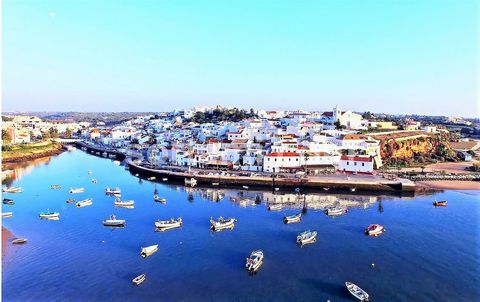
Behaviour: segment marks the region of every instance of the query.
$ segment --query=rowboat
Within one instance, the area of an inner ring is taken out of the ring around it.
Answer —
[[[260,268],[263,263],[264,256],[263,251],[259,250],[255,250],[257,251],[253,251],[247,259],[246,257],[246,270],[252,273],[256,272]]]
[[[112,195],[117,195],[121,194],[121,192],[120,188],[116,187],[118,188],[113,188],[107,187],[105,190],[105,194]]]
[[[300,222],[302,213],[299,213],[294,215],[289,216],[285,216],[283,219],[284,223],[287,224],[293,223]]]
[[[13,199],[5,198],[3,198],[3,204],[10,205],[14,205],[15,203]]]
[[[348,290],[354,297],[360,301],[369,301],[369,297],[368,293],[355,284],[350,282],[345,282],[345,284]]]
[[[59,212],[51,212],[48,210],[45,212],[43,212],[39,214],[39,217],[42,219],[54,220],[58,220],[60,215]]]
[[[316,241],[317,232],[316,231],[312,231],[308,230],[301,233],[297,236],[297,243],[301,245],[302,246],[306,244],[313,243],[317,242]]]
[[[268,208],[269,211],[275,211],[280,210],[282,209],[282,205],[280,204],[269,204],[267,208]]]
[[[2,218],[8,218],[13,216],[13,212],[3,212],[2,214]]]
[[[93,204],[93,199],[89,198],[90,199],[87,199],[80,201],[76,203],[76,207],[80,208],[81,207],[89,206]]]
[[[71,194],[83,193],[84,192],[84,188],[71,188],[69,191],[70,195]]]
[[[385,230],[383,226],[379,224],[371,224],[365,229],[365,233],[371,236],[378,236],[382,234]]]
[[[172,218],[172,219],[164,221],[159,220],[155,221],[155,225],[157,229],[162,230],[162,231],[171,229],[181,227],[183,223],[182,218],[178,217],[176,220]]]
[[[2,192],[5,193],[21,193],[23,191],[21,187],[4,187],[3,189],[2,187]]]
[[[330,207],[325,210],[325,213],[329,216],[336,216],[343,215],[346,211],[347,210],[341,207]]]
[[[136,277],[132,280],[133,283],[138,286],[140,284],[145,281],[146,277],[146,274],[142,274]]]
[[[120,207],[133,207],[134,205],[134,200],[127,200],[123,201],[118,198],[117,198],[114,203],[115,206]]]
[[[447,201],[446,200],[440,201],[436,201],[436,199],[433,203],[434,206],[443,206],[445,207],[447,205]]]
[[[194,178],[185,178],[185,183],[186,187],[188,185],[193,187],[197,185],[197,180]]]
[[[75,202],[75,199],[73,198],[69,198],[71,199],[67,199],[66,202],[67,203],[71,203]]]
[[[61,187],[61,185],[55,184],[53,185],[51,185],[51,189],[60,189]]]
[[[234,228],[236,220],[235,218],[228,218],[226,219],[220,216],[217,220],[215,220],[211,217],[210,219],[211,229],[215,231],[219,231],[220,230],[229,228],[232,229]]]
[[[167,199],[166,198],[162,198],[156,194],[154,196],[154,201],[157,202],[166,203],[167,201]]]
[[[140,255],[145,258],[149,256],[158,251],[158,244],[157,244],[149,246],[140,248],[142,249]]]
[[[110,218],[102,221],[103,225],[106,226],[120,227],[125,225],[126,224],[126,220],[118,219],[117,220],[116,216],[112,214],[111,216],[110,214]]]
[[[27,242],[27,238],[16,238],[11,241],[13,245],[14,244],[23,244]]]

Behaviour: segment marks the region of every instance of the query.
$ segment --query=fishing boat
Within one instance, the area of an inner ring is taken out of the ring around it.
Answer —
[[[149,256],[158,251],[158,244],[157,244],[149,246],[140,248],[142,249],[140,255],[145,258]]]
[[[118,198],[117,198],[114,203],[115,206],[120,207],[134,207],[134,200],[127,200],[123,201]]]
[[[13,216],[13,212],[3,212],[2,214],[2,218],[8,218]]]
[[[27,242],[27,238],[16,238],[11,241],[13,245],[14,244],[23,244]]]
[[[76,207],[80,208],[81,207],[89,206],[93,204],[93,199],[89,198],[88,199],[82,200],[76,203]]]
[[[302,213],[299,213],[294,215],[289,216],[285,216],[283,219],[284,223],[287,224],[293,223],[300,222]]]
[[[160,197],[159,195],[155,194],[154,197],[154,201],[157,202],[166,203],[167,201],[167,199],[165,198]]]
[[[329,216],[336,216],[343,215],[347,210],[345,208],[341,207],[330,207],[325,210],[325,213]]]
[[[433,203],[434,206],[441,206],[445,207],[447,205],[447,201],[446,200],[438,201],[435,200]]]
[[[345,284],[348,290],[354,297],[360,301],[369,301],[369,297],[368,293],[355,284],[350,282],[345,282]]]
[[[282,205],[280,204],[269,204],[267,208],[268,208],[269,211],[277,211],[282,209]]]
[[[3,198],[3,204],[10,205],[14,205],[15,203],[13,199],[5,198]]]
[[[173,218],[169,220],[164,220],[166,221],[159,220],[155,221],[155,225],[157,229],[162,230],[162,231],[171,229],[181,227],[183,223],[182,218],[178,217],[180,218],[175,219]]]
[[[120,227],[125,225],[127,220],[117,219],[115,215],[111,214],[113,215],[110,215],[109,219],[103,220],[102,223],[105,226]]]
[[[213,231],[216,231],[229,228],[232,229],[233,229],[237,220],[234,218],[224,218],[221,216],[216,220],[214,220],[211,216],[210,220],[211,228]]]
[[[186,187],[188,185],[193,187],[197,185],[197,180],[194,178],[189,178],[191,179],[185,178],[185,183]]]
[[[2,192],[5,193],[21,193],[23,191],[21,187],[4,187],[3,189],[2,187]]]
[[[75,202],[75,199],[73,198],[69,198],[71,199],[67,199],[66,202],[67,203],[71,203]]]
[[[308,230],[301,233],[297,236],[297,243],[298,243],[303,246],[303,245],[311,243],[315,243],[316,241],[317,232],[316,231],[312,231]]]
[[[166,182],[167,180],[168,182],[168,178],[162,178],[162,181]]]
[[[146,277],[146,274],[142,274],[136,277],[132,280],[133,283],[138,286],[140,284],[145,281]]]
[[[117,187],[116,188],[112,188],[108,187],[105,190],[105,194],[110,195],[117,195],[121,194],[121,189]]]
[[[51,189],[60,189],[61,187],[61,185],[55,184],[53,185],[51,185]]]
[[[156,180],[156,177],[154,176],[150,176],[152,177],[148,177],[147,180],[153,181],[151,180]]]
[[[70,195],[71,194],[83,193],[84,192],[84,188],[71,188],[69,191]]]
[[[98,183],[97,182],[97,179],[94,178],[90,181],[94,184]]]
[[[365,233],[371,236],[378,236],[382,234],[385,230],[383,226],[379,224],[371,224],[365,229]]]
[[[263,251],[259,250],[255,250],[257,251],[253,251],[250,255],[246,260],[246,270],[252,273],[256,272],[260,268],[263,263],[264,256]]]
[[[43,212],[39,214],[39,217],[42,219],[54,220],[58,220],[59,218],[60,213],[58,212],[52,212],[48,210],[45,212]]]
[[[249,188],[249,186],[242,186],[242,188],[248,190]]]

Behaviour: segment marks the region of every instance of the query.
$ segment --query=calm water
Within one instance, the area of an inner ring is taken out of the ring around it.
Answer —
[[[25,246],[10,246],[8,255],[3,261],[3,300],[8,301],[100,301],[117,299],[128,301],[353,301],[343,285],[346,280],[353,281],[369,292],[373,301],[478,301],[480,274],[479,191],[449,191],[432,196],[409,198],[322,194],[304,196],[298,201],[294,194],[276,194],[227,190],[198,189],[192,192],[193,201],[188,200],[189,193],[183,187],[140,180],[109,160],[74,151],[65,153],[31,169],[17,171],[18,178],[13,184],[24,188],[24,193],[12,194],[15,206],[4,206],[4,210],[15,212],[12,218],[3,219],[3,224],[17,236],[30,239]],[[258,274],[250,277],[244,269],[245,259],[253,249],[264,249],[266,260]],[[122,190],[122,199],[135,199],[135,209],[119,209],[114,207],[112,198],[104,195],[105,186],[119,186]],[[209,229],[209,217],[237,217],[238,222],[234,230],[212,233]],[[154,220],[183,216],[184,227],[166,232],[154,232]],[[318,230],[318,243],[301,248],[295,243],[296,234],[307,229]],[[351,206],[347,215],[335,218],[327,217],[320,209],[336,203]],[[101,221],[113,213],[128,222],[126,228],[113,230],[102,226]],[[382,223],[388,231],[382,236],[371,238],[363,234],[363,230],[369,223]],[[300,224],[282,224],[282,216],[300,211],[304,203],[308,209]],[[41,221],[37,215],[48,208],[62,213],[60,221]],[[79,199],[93,197],[93,206],[77,209],[74,204],[66,204],[65,200],[72,197]],[[266,211],[266,201],[290,201],[289,207],[277,212]],[[146,259],[139,257],[140,247],[159,243],[159,252]],[[138,287],[132,286],[131,279],[141,273],[147,273],[147,280]],[[169,201],[164,205],[153,202],[152,196],[155,189]],[[449,200],[447,208],[434,208],[431,201],[435,198]],[[69,187],[85,187],[85,194],[68,194]],[[62,184],[61,190],[50,190],[51,184]],[[254,199],[258,194],[264,201],[255,206]],[[99,179],[97,184],[90,183],[92,178]],[[91,168],[93,175],[86,174]]]

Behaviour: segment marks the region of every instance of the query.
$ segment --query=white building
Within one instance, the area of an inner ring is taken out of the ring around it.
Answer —
[[[338,169],[341,172],[348,172],[369,173],[369,174],[373,173],[374,161],[373,157],[369,156],[352,156],[342,155],[340,158]]]

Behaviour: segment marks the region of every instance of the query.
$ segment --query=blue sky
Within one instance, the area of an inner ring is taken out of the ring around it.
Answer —
[[[478,116],[479,22],[479,6],[477,0],[380,0],[284,1],[280,0],[230,1],[86,1],[36,1],[6,0],[3,4],[3,111],[158,111],[217,104],[247,108],[320,110],[332,108],[336,104],[353,110],[394,113],[416,113],[438,115]]]

